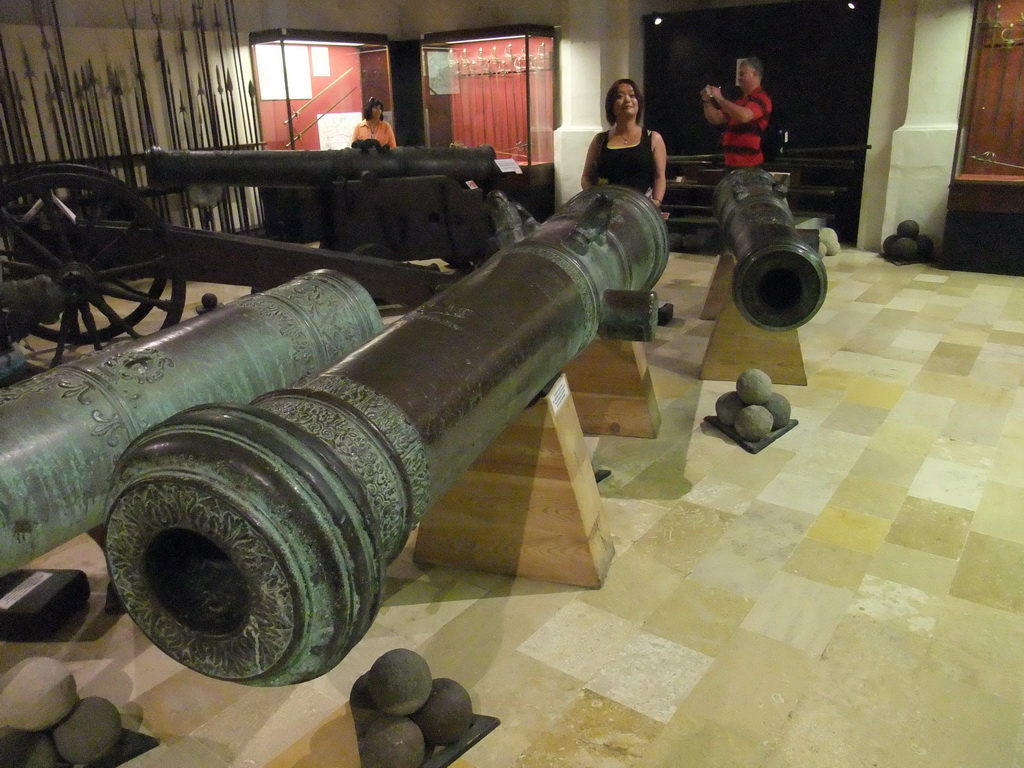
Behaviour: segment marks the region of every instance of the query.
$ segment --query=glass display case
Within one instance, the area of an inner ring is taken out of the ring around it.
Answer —
[[[1024,0],[978,0],[974,8],[973,28],[958,127],[955,161],[950,185],[944,234],[938,261],[944,268],[1018,275],[1024,275],[1024,253],[1019,245],[1024,239]]]
[[[556,34],[553,27],[518,26],[433,33],[422,36],[422,63],[426,134],[429,146],[492,146],[498,158],[510,158],[524,166],[553,162],[554,111],[557,62]]]
[[[982,0],[976,6],[973,36],[963,97],[959,136],[956,177],[991,177],[1002,180],[1024,179],[1024,42],[1024,0]]]
[[[350,147],[354,127],[362,118],[362,108],[368,98],[375,97],[384,104],[384,119],[393,124],[393,106],[387,36],[356,33],[278,29],[251,33],[249,39],[264,147],[268,149],[337,149]]]

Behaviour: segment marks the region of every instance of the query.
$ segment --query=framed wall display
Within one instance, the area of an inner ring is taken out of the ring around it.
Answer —
[[[384,119],[391,123],[393,107],[387,36],[356,33],[278,29],[251,33],[249,37],[262,135],[267,149],[336,149],[350,146],[353,128],[360,119],[363,106],[368,98],[375,97],[384,104]]]
[[[1024,259],[1020,247],[1024,234],[1024,0],[979,0],[975,4],[972,35],[967,66],[942,246],[937,261],[945,268],[1006,274],[1024,275]]]
[[[555,28],[529,25],[511,26],[432,33],[422,36],[422,65],[426,137],[429,146],[492,146],[498,158],[512,159],[521,166],[553,163],[557,69],[557,38]]]

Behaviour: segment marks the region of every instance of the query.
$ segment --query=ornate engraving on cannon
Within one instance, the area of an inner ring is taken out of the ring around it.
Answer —
[[[310,273],[262,294],[247,296],[204,315],[136,341],[117,343],[86,358],[61,365],[0,391],[0,572],[6,573],[104,521],[104,498],[110,473],[119,455],[134,437],[178,411],[206,401],[246,402],[258,395],[317,373],[382,330],[381,316],[369,295],[355,280],[327,270]]]

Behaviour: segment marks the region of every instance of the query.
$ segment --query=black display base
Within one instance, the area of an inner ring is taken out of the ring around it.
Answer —
[[[115,768],[152,749],[159,745],[159,741],[148,735],[124,729],[119,742],[109,753],[102,758],[87,764],[84,768]]]
[[[750,441],[741,437],[734,428],[725,424],[716,416],[706,416],[704,420],[729,437],[743,448],[750,453],[755,454],[759,452],[799,424],[797,420],[792,419],[784,426],[772,432],[766,437],[759,441]]]
[[[431,755],[427,757],[421,765],[421,768],[445,768],[451,765],[484,737],[500,724],[500,720],[491,716],[481,715],[475,715],[469,728],[457,742],[439,749]]]
[[[87,605],[90,592],[88,580],[84,572],[77,570],[48,570],[17,570],[0,577],[0,640],[16,642],[30,642],[48,640],[65,625],[67,621]]]

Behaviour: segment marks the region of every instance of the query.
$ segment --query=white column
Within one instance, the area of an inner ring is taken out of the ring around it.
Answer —
[[[952,171],[961,96],[971,29],[972,5],[970,0],[918,0],[907,112],[905,124],[894,133],[881,238],[894,232],[899,221],[911,218],[920,224],[921,231],[932,236],[938,242],[941,238]]]

